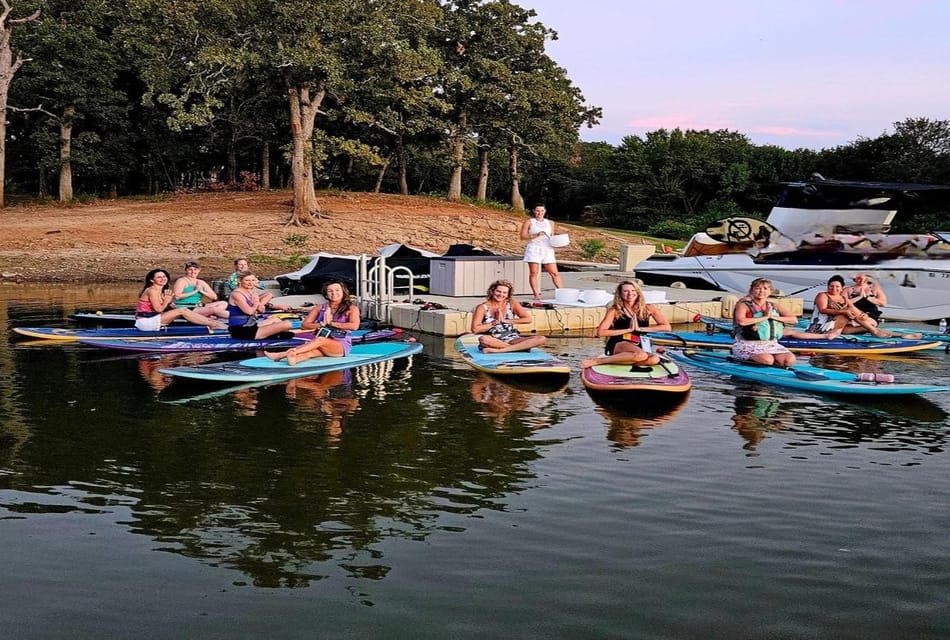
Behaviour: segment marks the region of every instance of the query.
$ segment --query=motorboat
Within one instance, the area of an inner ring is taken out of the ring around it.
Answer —
[[[767,277],[780,295],[802,298],[805,310],[810,310],[818,293],[826,290],[827,279],[839,273],[848,284],[856,273],[868,274],[883,288],[889,303],[882,310],[887,320],[926,321],[950,317],[950,232],[890,234],[891,224],[901,205],[925,197],[950,194],[950,185],[935,185],[829,180],[817,175],[806,181],[783,183],[783,192],[765,221],[741,217],[727,218],[711,224],[706,231],[695,235],[680,254],[654,254],[634,266],[635,275],[648,285],[667,286],[679,281],[689,287],[721,290],[744,296],[754,278]]]

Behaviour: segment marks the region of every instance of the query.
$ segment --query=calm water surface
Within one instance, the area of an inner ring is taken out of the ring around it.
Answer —
[[[521,388],[483,376],[463,366],[447,340],[421,335],[425,352],[410,360],[274,385],[225,391],[164,379],[156,369],[209,356],[139,357],[68,345],[41,346],[11,337],[12,325],[68,324],[66,316],[75,309],[121,308],[137,287],[0,287],[0,370],[5,381],[0,390],[0,627],[9,638],[950,638],[950,478],[947,455],[949,395],[860,404],[760,387],[694,371],[694,388],[685,402],[665,407],[609,406],[590,398],[575,376],[564,389]],[[950,382],[945,353],[902,359],[854,360],[826,358],[815,363],[897,373],[902,380]],[[575,362],[599,349],[593,340],[558,338],[550,346]]]

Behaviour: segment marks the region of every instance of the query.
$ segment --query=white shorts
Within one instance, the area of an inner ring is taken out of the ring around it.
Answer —
[[[135,328],[141,331],[160,331],[162,324],[161,325],[162,318],[160,313],[151,317],[140,317],[135,319]]]
[[[526,247],[524,255],[523,262],[546,264],[556,263],[555,254],[553,248],[533,243],[529,243]]]

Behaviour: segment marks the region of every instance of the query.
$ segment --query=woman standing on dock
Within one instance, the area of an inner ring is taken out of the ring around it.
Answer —
[[[555,288],[562,288],[562,282],[557,267],[554,251],[549,238],[555,234],[555,224],[550,220],[545,218],[546,210],[545,206],[539,204],[534,207],[532,217],[525,220],[520,228],[520,239],[528,241],[525,251],[523,261],[529,264],[529,283],[533,296],[533,302],[539,305],[541,301],[540,272],[542,268],[550,274]]]

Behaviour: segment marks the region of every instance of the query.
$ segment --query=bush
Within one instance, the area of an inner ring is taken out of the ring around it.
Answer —
[[[584,258],[589,260],[594,258],[602,252],[606,245],[604,241],[597,239],[587,239],[580,242],[579,245],[581,251]]]
[[[656,223],[650,226],[648,230],[649,235],[661,238],[667,238],[681,240],[687,240],[693,235],[693,229],[691,225],[674,220],[667,219]]]

